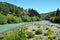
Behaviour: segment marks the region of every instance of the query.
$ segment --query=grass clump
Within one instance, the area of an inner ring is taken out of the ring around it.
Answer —
[[[28,32],[27,34],[27,38],[33,38],[34,36],[35,35],[31,32]]]
[[[26,38],[24,30],[20,29],[22,30],[15,30],[11,33],[7,35],[2,39],[4,40],[27,40],[27,38]]]
[[[39,29],[34,33],[37,35],[42,34],[42,30],[40,29]]]
[[[34,28],[32,31],[36,31]]]
[[[60,26],[58,26],[58,29],[60,29]]]
[[[53,30],[49,30],[43,35],[47,36],[55,33],[54,32]]]
[[[33,40],[42,40],[42,37],[34,37]]]

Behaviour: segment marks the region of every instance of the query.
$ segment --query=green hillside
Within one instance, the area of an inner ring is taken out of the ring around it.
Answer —
[[[18,7],[15,5],[5,2],[0,2],[0,24],[5,24],[16,23],[25,22],[38,21],[40,20],[40,15],[39,14],[36,10],[32,9],[28,9],[28,11],[23,9],[22,7]]]
[[[60,12],[59,8],[55,11],[50,12],[43,14],[41,14],[41,18],[48,20],[50,20],[52,22],[56,23],[60,23]]]

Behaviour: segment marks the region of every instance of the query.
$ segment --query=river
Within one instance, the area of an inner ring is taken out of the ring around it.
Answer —
[[[0,33],[3,33],[4,32],[15,28],[18,27],[29,24],[34,23],[38,23],[45,24],[49,24],[53,23],[47,20],[43,20],[43,21],[31,22],[27,22],[15,24],[10,24],[0,25]]]

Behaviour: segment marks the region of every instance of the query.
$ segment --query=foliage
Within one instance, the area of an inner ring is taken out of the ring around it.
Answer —
[[[35,16],[33,16],[32,19],[32,21],[39,21],[39,17]]]
[[[0,24],[6,24],[15,23],[26,22],[37,21],[41,20],[40,15],[36,10],[32,9],[28,9],[28,11],[23,9],[22,7],[18,7],[15,5],[5,2],[0,2],[0,16],[1,14],[0,19]]]
[[[33,40],[42,40],[42,37],[34,37]]]
[[[40,29],[36,31],[35,34],[37,35],[42,34],[42,30]]]
[[[50,19],[51,21],[56,23],[60,23],[60,16],[56,17],[51,17]]]
[[[3,15],[0,13],[0,24],[6,24],[7,22],[7,17]]]
[[[3,40],[27,40],[25,34],[25,32],[21,29],[20,31],[16,30],[8,35],[5,36]]]
[[[26,22],[31,22],[31,20],[32,22],[31,17],[27,16],[23,16],[23,21]]]
[[[46,36],[54,34],[54,31],[50,29],[48,29],[48,30],[44,35]]]
[[[10,14],[7,14],[8,20],[7,22],[10,23],[17,23],[22,22],[22,19],[20,17],[14,16]]]
[[[34,36],[35,35],[31,32],[28,32],[27,34],[27,38],[33,38]]]

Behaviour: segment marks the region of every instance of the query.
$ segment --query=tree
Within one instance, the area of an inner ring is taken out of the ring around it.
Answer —
[[[37,11],[33,9],[29,9],[28,12],[30,17],[36,16],[40,17],[40,15]]]
[[[59,16],[60,15],[59,11],[59,7],[56,12],[56,16]]]

